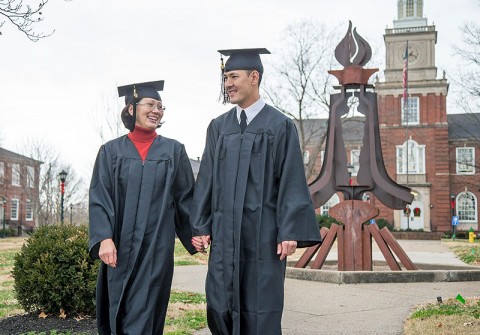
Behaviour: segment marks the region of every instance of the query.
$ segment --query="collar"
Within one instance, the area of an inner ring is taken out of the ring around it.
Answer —
[[[264,100],[260,97],[257,101],[250,106],[244,109],[243,110],[245,111],[247,118],[247,124],[251,122],[256,115],[264,108],[265,104]],[[237,105],[236,107],[237,117],[237,118],[240,123],[240,114],[242,110],[242,109],[241,107]]]
[[[135,126],[134,131],[129,133],[128,136],[132,141],[138,142],[142,142],[144,143],[153,141],[153,140],[157,135],[156,131],[144,128],[137,126]]]

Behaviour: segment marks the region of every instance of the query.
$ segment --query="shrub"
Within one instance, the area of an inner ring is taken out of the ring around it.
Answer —
[[[376,220],[376,223],[379,229],[381,229],[386,226],[389,231],[393,231],[394,228],[392,224],[387,221],[386,219],[381,218]]]
[[[337,221],[336,219],[327,215],[317,215],[317,222],[320,228],[323,227],[330,228],[333,222],[337,224],[342,225],[342,223]]]
[[[12,228],[7,228],[5,229],[1,228],[0,231],[0,238],[7,237],[15,236],[16,231]]]
[[[14,285],[18,302],[27,311],[43,311],[47,313],[58,313],[62,308],[66,313],[91,314],[95,309],[95,292],[98,267],[99,263],[91,260],[88,253],[88,229],[86,225],[79,226],[67,225],[55,225],[38,228],[27,241],[15,258],[13,271]]]

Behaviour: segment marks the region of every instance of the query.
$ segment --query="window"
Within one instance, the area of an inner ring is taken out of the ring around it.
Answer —
[[[12,185],[15,186],[20,186],[20,165],[18,164],[12,164]]]
[[[401,113],[402,117],[402,125],[418,125],[419,123],[419,97],[408,97],[407,100],[407,105],[405,106],[403,98],[402,99],[402,107],[401,105],[402,111]]]
[[[309,163],[310,157],[310,152],[307,150],[305,150],[303,154],[303,161],[304,165],[307,165]]]
[[[417,141],[409,140],[402,145],[396,147],[397,155],[397,174],[425,174],[425,145],[418,145]]]
[[[5,167],[4,162],[0,162],[0,184],[3,184],[4,182],[5,169],[3,168]]]
[[[35,172],[34,167],[30,166],[27,166],[27,187],[34,188]]]
[[[354,170],[352,174],[352,176],[357,176],[360,165],[359,160],[360,150],[358,149],[353,149],[355,150],[351,150],[351,154],[350,156],[351,160],[351,164],[354,166]]]
[[[474,194],[470,192],[461,192],[457,197],[456,206],[457,214],[460,222],[464,223],[471,222],[477,222],[477,203],[476,198]]]
[[[331,208],[340,202],[339,198],[337,194],[334,194],[324,205],[320,207],[320,214],[328,216],[329,214],[328,212],[330,208]]]
[[[18,220],[18,214],[19,204],[19,200],[17,199],[12,199],[11,202],[11,220]]]
[[[406,17],[410,17],[414,16],[414,0],[406,0]]]
[[[33,219],[33,205],[31,201],[29,200],[27,200],[26,203],[26,220],[28,221],[32,221]]]
[[[475,153],[475,148],[471,147],[462,147],[460,148],[456,148],[456,168],[457,174],[475,174],[475,165],[474,161]]]

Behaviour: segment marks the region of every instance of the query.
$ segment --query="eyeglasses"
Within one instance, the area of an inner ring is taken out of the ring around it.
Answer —
[[[157,104],[146,102],[148,103],[137,103],[137,105],[142,105],[146,106],[146,107],[148,111],[152,111],[156,108],[160,111],[165,111],[166,107],[161,104]]]

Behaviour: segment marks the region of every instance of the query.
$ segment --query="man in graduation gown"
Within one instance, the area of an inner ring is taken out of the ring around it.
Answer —
[[[297,247],[305,247],[320,243],[321,239],[304,173],[303,162],[296,129],[292,121],[283,114],[263,101],[259,94],[259,85],[263,71],[259,53],[270,53],[265,49],[220,50],[223,55],[230,56],[225,64],[223,85],[226,98],[236,106],[226,113],[213,120],[208,127],[206,143],[197,180],[191,219],[193,234],[192,243],[198,251],[203,251],[211,242],[206,284],[208,324],[212,334],[281,335],[281,321],[284,299],[284,280],[287,256],[292,254]]]
[[[158,91],[163,88],[163,81],[119,86],[119,96],[125,96],[126,106],[122,112],[122,121],[131,132],[105,144],[100,148],[93,171],[89,195],[89,209],[90,253],[92,257],[102,259],[98,277],[96,302],[98,330],[100,334],[129,334],[133,335],[162,334],[170,292],[173,273],[175,233],[191,253],[196,252],[191,243],[191,231],[189,221],[189,211],[193,194],[194,178],[190,163],[183,145],[175,140],[156,135],[155,129],[159,126],[164,110]]]

